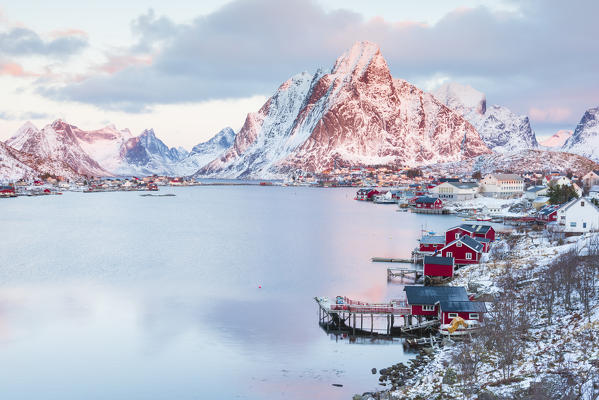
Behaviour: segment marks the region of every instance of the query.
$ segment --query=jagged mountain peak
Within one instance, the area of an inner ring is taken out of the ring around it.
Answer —
[[[561,147],[565,144],[566,140],[572,136],[573,132],[572,130],[564,129],[560,129],[556,133],[540,142],[539,143],[541,146],[553,148],[557,148]]]
[[[528,149],[534,149],[538,148],[536,137],[530,125],[529,117],[522,115],[517,115],[504,106],[497,105],[487,106],[485,94],[469,86],[453,82],[448,82],[432,92],[435,97],[448,107],[465,117],[476,129],[489,148],[499,153],[508,153]]]
[[[595,161],[599,161],[599,107],[594,107],[585,111],[581,119],[577,125],[572,136],[568,138],[562,147],[563,151],[574,153],[587,157]]]
[[[200,170],[197,175],[233,177],[276,177],[297,170],[316,172],[341,164],[362,165],[419,165],[443,159],[454,160],[490,152],[472,125],[461,116],[436,100],[433,96],[404,81],[392,77],[386,62],[377,45],[369,42],[358,42],[335,61],[329,73],[318,71],[313,75],[300,74],[285,82],[257,112],[248,114],[245,124],[236,136],[234,146],[223,155]]]

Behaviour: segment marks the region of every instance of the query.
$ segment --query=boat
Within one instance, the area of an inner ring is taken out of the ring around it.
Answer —
[[[481,327],[479,322],[475,320],[465,320],[459,317],[452,319],[450,324],[443,324],[439,326],[439,333],[442,335],[451,337],[469,335],[478,331]]]

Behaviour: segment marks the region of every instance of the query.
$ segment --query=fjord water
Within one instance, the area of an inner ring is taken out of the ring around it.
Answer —
[[[0,219],[2,226],[0,277],[0,362],[4,367],[0,379],[2,398],[13,399],[341,399],[379,387],[377,376],[370,373],[371,367],[382,368],[410,358],[399,342],[349,343],[347,339],[336,340],[318,326],[317,307],[312,297],[343,295],[372,302],[401,297],[402,285],[386,283],[386,265],[370,263],[370,256],[409,256],[423,225],[436,232],[458,222],[457,218],[396,212],[397,207],[353,201],[355,190],[245,186],[204,186],[161,189],[161,193],[175,193],[175,197],[141,197],[139,192],[72,193],[56,196],[9,199],[0,202]]]

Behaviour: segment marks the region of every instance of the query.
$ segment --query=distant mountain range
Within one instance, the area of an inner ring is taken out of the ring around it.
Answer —
[[[407,167],[431,165],[463,166],[482,170],[542,167],[551,159],[550,169],[565,171],[578,164],[588,168],[599,166],[588,160],[599,161],[599,108],[588,109],[572,135],[562,130],[539,145],[528,118],[499,105],[487,107],[485,95],[473,88],[455,83],[446,83],[432,93],[428,93],[405,81],[392,76],[378,46],[369,42],[359,42],[337,59],[331,69],[299,74],[284,82],[259,110],[248,115],[243,126],[237,134],[230,128],[225,128],[208,141],[198,144],[189,152],[182,148],[168,148],[150,128],[135,136],[127,129],[119,130],[113,124],[97,130],[86,131],[59,119],[41,129],[27,122],[6,143],[0,143],[0,181],[40,176],[46,174],[74,179],[80,177],[159,175],[234,178],[278,178],[294,173],[319,172],[338,166],[378,166]]]

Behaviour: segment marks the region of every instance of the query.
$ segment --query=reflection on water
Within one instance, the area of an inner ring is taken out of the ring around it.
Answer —
[[[352,201],[354,190],[265,187],[207,187],[167,188],[161,191],[176,193],[175,197],[142,197],[135,193],[76,193],[38,198],[20,198],[3,202],[0,216],[3,227],[0,290],[0,362],[6,366],[0,379],[4,399],[128,399],[139,398],[348,399],[352,394],[378,388],[377,377],[370,374],[371,367],[382,368],[409,358],[400,341],[327,335],[319,326],[314,296],[345,296],[375,303],[401,297],[403,284],[386,282],[386,264],[372,264],[370,257],[408,257],[423,226],[438,231],[457,223],[457,218],[394,212],[396,208]]]

